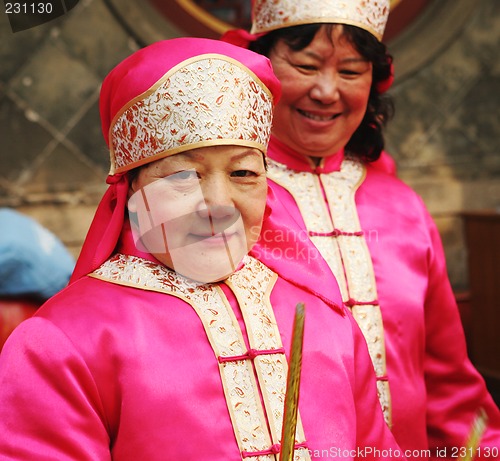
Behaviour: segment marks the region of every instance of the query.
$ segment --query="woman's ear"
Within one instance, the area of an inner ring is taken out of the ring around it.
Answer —
[[[137,192],[137,173],[134,169],[128,173],[129,186],[127,198],[127,207],[130,212],[134,213],[137,211],[136,198],[134,194]]]
[[[272,209],[269,204],[270,199],[274,199],[274,193],[272,189],[271,189],[268,184],[267,192],[267,196],[268,198],[266,201],[265,209],[264,213],[263,220],[266,220],[271,215],[272,211]]]
[[[129,213],[136,213],[137,211],[136,196],[131,187],[130,187],[128,192],[127,207]]]

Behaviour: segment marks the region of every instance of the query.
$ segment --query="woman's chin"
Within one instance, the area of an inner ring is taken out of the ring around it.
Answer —
[[[233,265],[229,264],[222,265],[222,264],[217,267],[212,266],[206,267],[201,266],[193,267],[176,267],[175,271],[181,275],[196,282],[204,284],[220,282],[228,278],[236,269]]]
[[[174,250],[170,253],[171,264],[168,265],[178,273],[197,282],[206,283],[211,283],[223,280],[230,276],[237,268],[243,258],[247,253],[247,247],[243,245],[239,245],[236,247],[222,248],[217,251],[213,248],[209,251],[186,251],[187,246],[178,251]]]

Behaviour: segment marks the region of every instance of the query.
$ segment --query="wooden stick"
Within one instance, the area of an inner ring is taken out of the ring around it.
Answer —
[[[304,333],[305,307],[304,303],[299,303],[296,307],[292,336],[290,357],[288,374],[287,379],[287,387],[284,406],[284,418],[282,431],[280,457],[280,461],[292,461],[294,454],[295,438],[297,422],[300,380],[302,356],[303,337]]]

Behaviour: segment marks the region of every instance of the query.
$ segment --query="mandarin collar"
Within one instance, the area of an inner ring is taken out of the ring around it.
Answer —
[[[328,173],[340,170],[341,165],[344,158],[344,149],[342,149],[332,155],[321,159],[320,165],[316,165],[311,158],[302,155],[297,152],[279,140],[273,135],[270,140],[268,150],[268,156],[273,160],[279,163],[286,165],[287,167],[296,171],[313,173],[317,174]]]

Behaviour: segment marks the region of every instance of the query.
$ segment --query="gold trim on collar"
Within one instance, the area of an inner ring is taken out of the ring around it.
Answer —
[[[312,241],[328,264],[336,278],[345,304],[349,307],[366,340],[377,378],[377,386],[379,398],[386,422],[391,426],[392,416],[390,391],[387,376],[383,321],[381,310],[378,302],[375,276],[370,253],[360,224],[355,201],[356,191],[366,177],[366,169],[361,163],[346,159],[342,162],[340,170],[324,174],[294,171],[269,158],[268,163],[268,177],[287,190],[293,197],[298,207]]]
[[[250,346],[248,351],[237,319],[222,289],[216,284],[199,284],[184,277],[165,267],[135,256],[117,254],[89,276],[113,283],[176,296],[191,305],[201,320],[210,343],[217,358],[225,396],[238,446],[246,461],[276,461],[277,447],[280,441],[288,366],[280,335],[269,297],[277,278],[276,274],[259,261],[249,256],[245,257],[243,268],[231,275],[225,282],[235,295],[243,316]],[[295,449],[295,460],[310,461],[309,451],[304,445]],[[306,440],[300,419],[297,425],[297,443],[304,444]],[[262,406],[260,394],[265,402]]]

